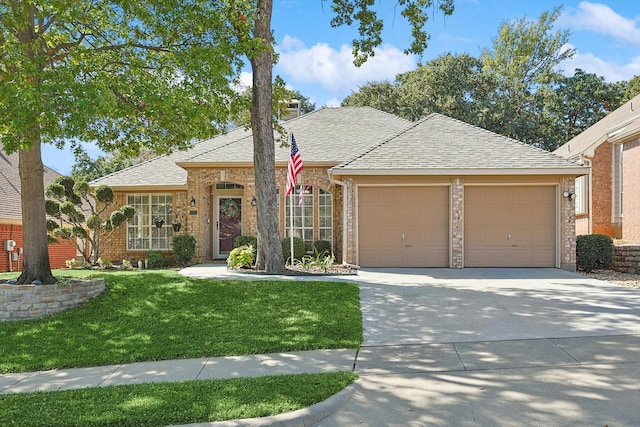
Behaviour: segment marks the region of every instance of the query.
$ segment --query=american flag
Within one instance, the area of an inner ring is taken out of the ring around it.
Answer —
[[[296,143],[293,133],[291,135],[291,146],[290,155],[288,163],[287,183],[286,190],[286,196],[290,195],[296,183],[296,178],[297,176],[303,168],[303,162]]]

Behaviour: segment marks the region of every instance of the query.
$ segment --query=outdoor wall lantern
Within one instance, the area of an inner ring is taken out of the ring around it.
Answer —
[[[255,196],[253,196],[251,201],[251,205],[252,207],[256,207],[257,203],[257,200]]]
[[[192,196],[190,201],[190,205],[191,207],[195,207],[196,205],[196,199]]]
[[[574,198],[576,197],[575,193],[569,192],[570,191],[565,191],[563,194],[564,197],[569,199],[570,200],[576,199]]]

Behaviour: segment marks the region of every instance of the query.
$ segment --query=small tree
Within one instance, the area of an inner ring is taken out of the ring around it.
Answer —
[[[114,198],[112,189],[107,186],[98,186],[92,193],[87,183],[81,180],[77,181],[70,177],[63,176],[58,178],[46,188],[46,213],[59,221],[49,220],[47,225],[52,241],[58,238],[74,242],[78,250],[86,255],[88,247],[90,251],[89,259],[94,265],[100,257],[101,247],[105,247],[113,237],[115,231],[128,220],[133,218],[135,211],[129,204],[108,212]]]

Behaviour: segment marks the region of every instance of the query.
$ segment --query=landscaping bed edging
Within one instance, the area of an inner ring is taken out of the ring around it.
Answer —
[[[67,283],[48,285],[36,285],[30,284],[16,285],[0,283],[0,321],[13,320],[21,320],[41,317],[66,310],[87,302],[102,293],[106,287],[104,279],[94,278],[95,279],[75,280]]]
[[[614,252],[612,269],[616,271],[635,274],[640,272],[640,245],[614,245]]]

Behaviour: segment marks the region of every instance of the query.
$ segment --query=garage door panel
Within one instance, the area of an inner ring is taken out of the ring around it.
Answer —
[[[358,221],[359,243],[359,261],[362,266],[379,267],[447,267],[449,263],[449,188],[445,186],[439,187],[414,186],[410,187],[361,187],[358,192],[359,204]]]
[[[555,267],[556,236],[555,207],[556,189],[552,186],[537,186],[505,187],[496,186],[492,187],[465,187],[465,238],[464,245],[465,267]]]

